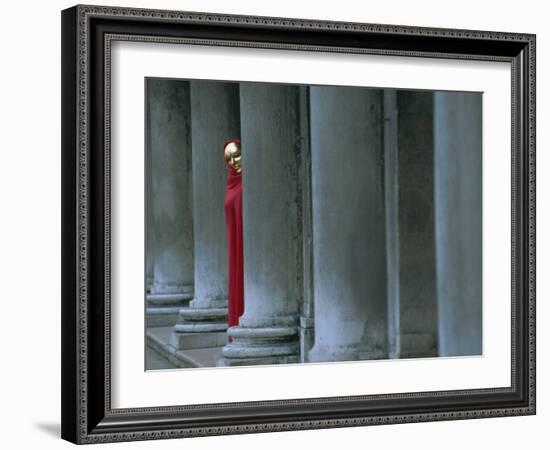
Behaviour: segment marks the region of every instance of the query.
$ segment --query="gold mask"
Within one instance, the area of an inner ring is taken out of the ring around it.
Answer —
[[[240,145],[234,142],[230,142],[225,146],[224,153],[224,157],[227,164],[234,169],[237,173],[241,173],[242,168],[241,165],[241,149]]]

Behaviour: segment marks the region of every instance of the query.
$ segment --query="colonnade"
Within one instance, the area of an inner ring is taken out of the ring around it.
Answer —
[[[449,355],[478,349],[464,344],[461,350],[450,350],[451,343],[462,339],[446,332],[455,317],[462,307],[475,316],[478,291],[471,287],[471,303],[456,300],[463,283],[476,283],[474,269],[452,287],[447,280],[466,256],[458,241],[442,250],[440,242],[452,240],[454,225],[448,224],[450,195],[464,188],[458,181],[444,189],[457,137],[480,116],[466,118],[457,126],[448,111],[476,111],[476,105],[431,93],[346,87],[285,85],[272,83],[156,80],[148,80],[149,95],[148,198],[147,271],[150,289],[147,299],[149,324],[158,324],[162,308],[173,329],[169,343],[177,349],[223,346],[217,365],[226,366]],[[243,150],[244,312],[237,326],[227,329],[227,242],[223,204],[227,169],[221,153],[224,139],[240,138]],[[475,136],[465,143],[473,157],[463,162],[463,171],[480,162],[473,156],[480,151],[480,138]],[[473,234],[478,223],[470,217],[461,217]],[[460,207],[458,214],[466,213],[475,187]],[[436,126],[452,130],[442,137]],[[466,246],[472,249],[480,242],[472,240]]]

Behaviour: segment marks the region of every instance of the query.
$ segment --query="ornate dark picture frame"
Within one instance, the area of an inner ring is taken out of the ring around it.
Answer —
[[[535,414],[535,35],[525,34],[280,18],[79,5],[62,11],[62,400],[62,437],[77,444],[338,427]],[[110,46],[113,40],[141,40],[149,42],[183,42],[199,44],[324,51],[510,62],[512,69],[512,174],[511,242],[512,246],[512,360],[511,387],[500,388],[285,400],[126,409],[111,408],[110,301],[110,75]]]

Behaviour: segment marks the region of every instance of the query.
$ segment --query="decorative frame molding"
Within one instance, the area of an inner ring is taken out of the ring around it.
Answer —
[[[477,418],[535,414],[535,86],[535,35],[497,32],[206,13],[78,5],[62,11],[62,384],[62,437],[77,444],[277,431]],[[233,403],[123,409],[111,409],[110,391],[110,48],[114,40],[217,45],[440,58],[506,61],[512,64],[512,381],[510,388],[482,389]]]

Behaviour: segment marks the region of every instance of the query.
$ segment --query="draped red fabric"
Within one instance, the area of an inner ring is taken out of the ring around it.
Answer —
[[[228,327],[238,325],[239,317],[244,313],[244,289],[243,248],[242,193],[242,174],[237,172],[228,165],[227,182],[225,196],[225,211],[228,245],[228,264],[229,268],[228,303]],[[224,141],[224,148],[230,142],[234,142],[240,144],[239,140]],[[228,335],[228,341],[232,343],[232,338]]]

